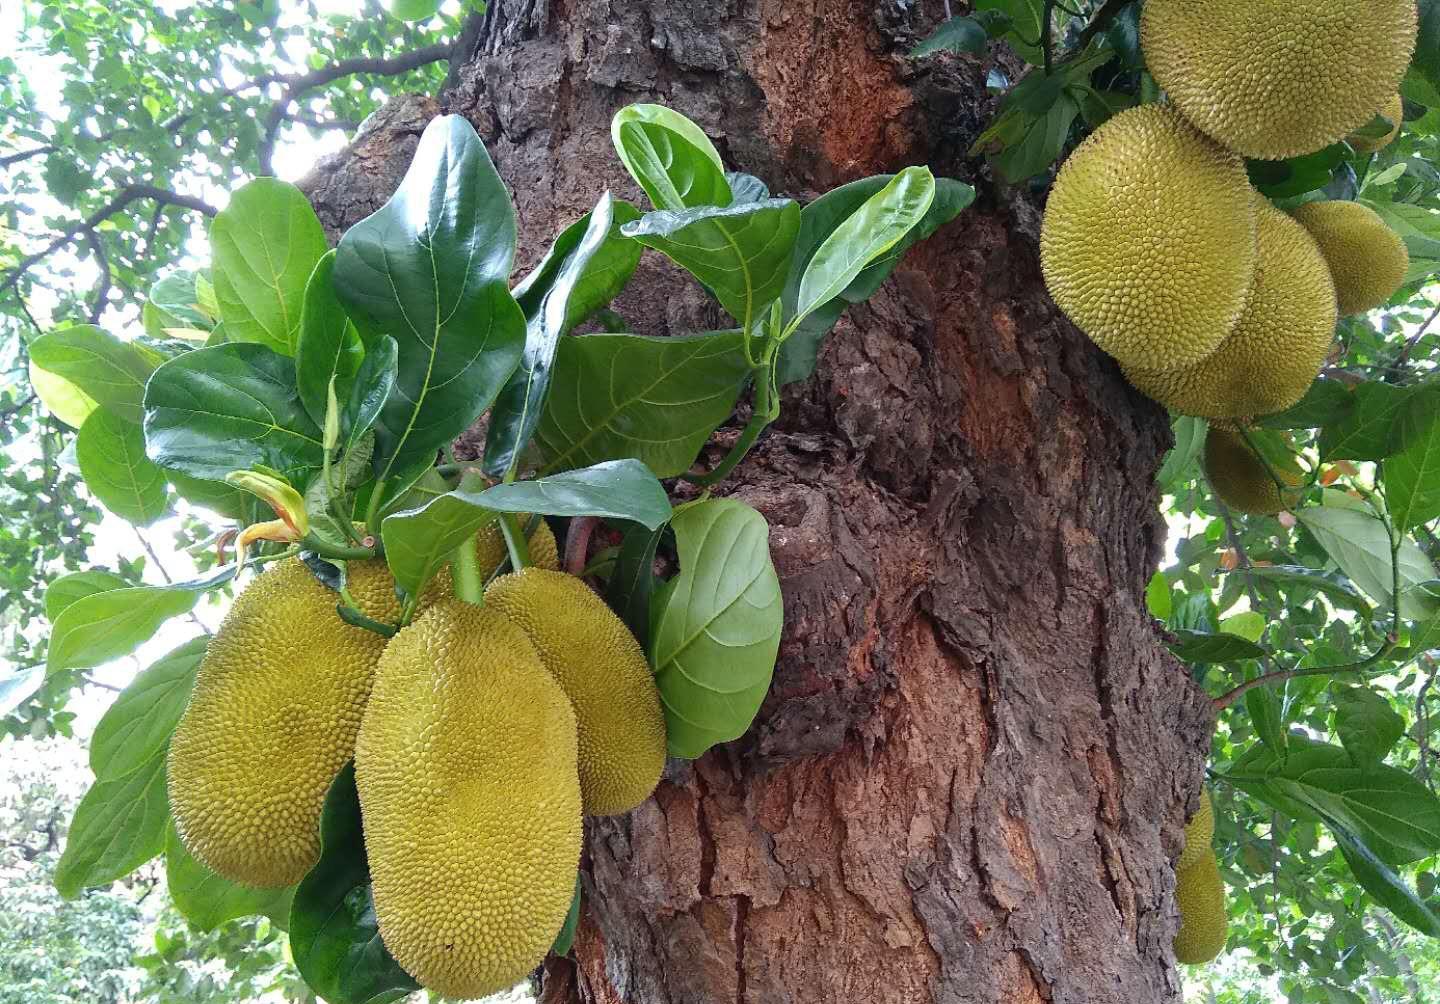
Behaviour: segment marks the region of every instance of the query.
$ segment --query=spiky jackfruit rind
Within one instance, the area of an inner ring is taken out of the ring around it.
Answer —
[[[554,570],[559,568],[558,546],[553,532],[543,517],[535,518],[536,525],[528,536],[529,556],[532,567]],[[492,523],[478,531],[477,544],[479,555],[479,566],[486,576],[508,558],[508,553],[502,531],[497,523]],[[522,532],[528,527],[532,518],[531,514],[513,514]]]
[[[1353,201],[1337,200],[1307,203],[1295,209],[1293,215],[1315,240],[1329,268],[1336,289],[1340,315],[1349,316],[1377,308],[1387,302],[1404,282],[1410,264],[1409,253],[1404,241],[1369,207]]]
[[[1210,357],[1191,367],[1159,371],[1138,367],[1125,367],[1126,376],[1137,389],[1179,414],[1214,419],[1265,415],[1281,411],[1298,402],[1315,380],[1331,348],[1338,318],[1335,291],[1328,267],[1314,239],[1290,217],[1256,195],[1258,258],[1254,281],[1246,307],[1233,331]]]
[[[1196,813],[1186,825],[1184,831],[1185,845],[1176,865],[1177,872],[1192,866],[1204,856],[1211,853],[1214,829],[1213,808],[1208,790],[1202,789],[1200,797],[1200,804]]]
[[[1202,131],[1228,148],[1250,158],[1275,160],[1312,153],[1336,142],[1369,122],[1400,85],[1415,46],[1418,20],[1415,0],[1361,0],[1343,5],[1330,0],[1214,0],[1148,0],[1141,16],[1141,38],[1148,68],[1181,112]]]
[[[1176,895],[1181,921],[1173,946],[1177,962],[1195,965],[1210,962],[1222,952],[1227,940],[1227,917],[1224,886],[1215,854],[1210,850],[1190,866],[1177,872]]]
[[[1303,480],[1298,472],[1283,466],[1269,465],[1262,461],[1238,433],[1218,427],[1212,427],[1207,434],[1202,464],[1206,476],[1220,500],[1238,512],[1255,515],[1272,515],[1294,506],[1299,500],[1299,487]],[[1278,477],[1289,487],[1283,494],[1274,477]]]
[[[429,990],[467,1000],[510,988],[543,961],[570,908],[581,843],[581,808],[575,718],[567,697],[544,667],[524,633],[497,610],[442,599],[395,636],[384,652],[356,747],[356,773],[376,915],[382,940],[397,962]]]
[[[338,594],[320,584],[299,559],[286,559],[264,572],[240,593],[209,646],[199,668],[194,691],[172,739],[168,756],[169,798],[178,833],[189,852],[216,873],[244,885],[263,888],[288,886],[300,880],[319,858],[319,820],[328,786],[351,755],[376,665],[387,640],[381,635],[344,623],[336,613]],[[393,623],[400,613],[393,582],[383,560],[349,562],[348,587],[365,616]]]
[[[577,718],[580,780],[586,815],[609,815],[629,812],[652,794],[663,770],[666,752],[666,726],[654,678],[643,651],[627,627],[581,579],[559,572],[532,567],[497,579],[485,592],[486,605],[501,612],[526,633],[546,666],[570,699]]]
[[[1382,136],[1372,137],[1352,135],[1347,137],[1347,141],[1356,152],[1367,154],[1377,152],[1390,144],[1399,135],[1403,122],[1404,108],[1402,96],[1396,92],[1375,114],[1385,117],[1393,124],[1391,130]]]
[[[1095,131],[1064,163],[1050,195],[1041,236],[1042,268],[1050,294],[1067,316],[1101,348],[1126,366],[1163,370],[1192,366],[1213,352],[1229,334],[1244,309],[1256,261],[1255,215],[1243,160],[1208,140],[1169,107],[1149,105],[1120,113]]]

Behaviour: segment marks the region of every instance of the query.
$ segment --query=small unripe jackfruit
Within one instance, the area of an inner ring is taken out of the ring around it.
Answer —
[[[1415,46],[1418,20],[1415,0],[1220,0],[1147,0],[1141,17],[1141,41],[1149,69],[1182,113],[1201,130],[1225,146],[1253,159],[1280,159],[1312,153],[1334,143],[1372,120],[1377,110],[1397,91]]]
[[[542,961],[569,912],[581,844],[581,807],[574,714],[564,693],[547,672],[524,634],[495,610],[448,599],[440,601],[393,638],[383,654],[356,747],[356,773],[376,917],[383,942],[399,964],[425,987],[447,997],[469,999],[509,989]]]
[[[666,731],[659,695],[646,657],[628,628],[580,578],[554,571],[532,568],[498,578],[485,592],[486,606],[500,611],[525,633],[575,708],[579,740],[579,774],[586,814],[608,815],[628,812],[648,798],[657,784],[665,763]]]
[[[1178,871],[1176,895],[1181,921],[1173,946],[1177,961],[1186,964],[1201,964],[1213,960],[1225,948],[1228,923],[1223,882],[1215,854],[1210,850],[1189,867]]]
[[[1265,415],[1286,409],[1301,399],[1318,374],[1330,350],[1337,318],[1336,295],[1329,271],[1317,245],[1302,226],[1256,194],[1258,258],[1253,287],[1243,313],[1231,334],[1210,357],[1189,368],[1157,371],[1127,366],[1125,375],[1136,388],[1177,413],[1213,419]]]
[[[337,614],[338,594],[322,585],[298,559],[286,559],[263,573],[239,594],[201,661],[193,694],[172,739],[168,756],[168,798],[185,848],[215,872],[240,884],[259,887],[283,887],[301,880],[319,858],[319,819],[329,785],[351,755],[377,662],[387,641],[382,635],[345,623]],[[348,563],[348,588],[363,613],[375,620],[394,622],[400,613],[388,568],[379,559]]]
[[[1268,466],[1255,454],[1241,436],[1232,431],[1212,426],[1207,434],[1202,465],[1207,478],[1219,498],[1232,509],[1248,514],[1272,515],[1295,505],[1299,499],[1298,489],[1303,480],[1299,473],[1287,466],[1272,464]],[[1288,487],[1283,494],[1276,482],[1276,476]]]
[[[1098,129],[1065,161],[1049,197],[1041,237],[1041,258],[1046,284],[1056,303],[1097,345],[1125,366],[1159,370],[1189,367],[1211,354],[1231,332],[1243,309],[1254,272],[1256,257],[1255,213],[1243,160],[1204,137],[1171,108],[1152,105],[1121,112]]]
[[[1401,286],[1409,269],[1409,253],[1404,241],[1369,207],[1350,201],[1323,201],[1304,204],[1293,211],[1293,215],[1315,239],[1332,275],[1337,294],[1340,314],[1346,317],[1382,306]]]
[[[1377,115],[1383,116],[1392,123],[1392,129],[1385,135],[1378,137],[1351,136],[1346,139],[1356,151],[1362,153],[1374,153],[1389,145],[1398,135],[1402,127],[1404,110],[1403,100],[1397,92],[1378,110]]]
[[[1177,872],[1187,869],[1200,860],[1203,856],[1213,853],[1212,846],[1214,827],[1213,809],[1208,790],[1202,788],[1200,796],[1200,805],[1194,817],[1186,824],[1184,832],[1185,846],[1176,865]]]

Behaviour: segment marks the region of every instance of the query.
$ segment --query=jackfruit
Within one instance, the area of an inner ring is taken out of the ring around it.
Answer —
[[[1185,844],[1181,855],[1176,865],[1177,872],[1184,870],[1196,863],[1205,855],[1212,853],[1212,845],[1214,829],[1213,809],[1208,791],[1202,788],[1199,808],[1193,818],[1186,824],[1184,832]]]
[[[1344,4],[1329,0],[1148,0],[1141,15],[1141,41],[1149,70],[1183,115],[1217,142],[1249,158],[1280,159],[1312,153],[1336,142],[1372,120],[1377,110],[1396,92],[1410,62],[1418,31],[1416,0],[1359,0]]]
[[[650,796],[659,780],[666,756],[666,729],[658,691],[646,657],[628,628],[581,579],[559,572],[530,568],[498,578],[485,592],[486,606],[502,613],[524,631],[574,707],[578,725],[579,773],[585,812],[591,815],[612,815],[630,811]]]
[[[1263,415],[1281,411],[1300,400],[1316,378],[1330,350],[1337,321],[1336,296],[1330,274],[1317,244],[1300,225],[1257,194],[1255,198],[1259,255],[1254,282],[1246,308],[1232,333],[1209,358],[1187,369],[1157,371],[1134,367],[1125,368],[1126,376],[1137,389],[1176,412],[1210,419]]]
[[[1217,495],[1230,508],[1246,514],[1272,515],[1297,504],[1303,479],[1298,472],[1283,465],[1266,465],[1251,449],[1241,436],[1229,430],[1212,427],[1207,434],[1202,465],[1206,476]],[[1276,482],[1276,477],[1289,487],[1283,494]]]
[[[319,858],[319,818],[330,782],[351,756],[377,662],[387,641],[382,635],[343,622],[336,612],[338,594],[322,585],[298,558],[277,562],[240,593],[202,658],[192,696],[171,741],[168,756],[168,794],[179,834],[189,852],[220,875],[250,887],[283,887],[301,880]],[[362,612],[376,620],[394,622],[400,613],[389,571],[381,559],[348,563],[348,588]]]
[[[1211,850],[1189,867],[1178,872],[1176,895],[1181,921],[1173,946],[1177,961],[1186,964],[1202,964],[1213,960],[1224,949],[1227,938],[1227,918],[1224,887],[1215,854]]]
[[[1159,370],[1189,367],[1211,354],[1231,332],[1244,307],[1256,264],[1255,214],[1243,160],[1204,137],[1171,108],[1150,105],[1121,112],[1094,132],[1067,160],[1056,179],[1046,210],[1041,238],[1041,259],[1046,285],[1059,308],[1101,348],[1126,366]]]
[[[1402,97],[1396,92],[1376,113],[1383,116],[1392,123],[1392,129],[1385,135],[1378,137],[1350,136],[1346,138],[1352,148],[1361,153],[1374,153],[1389,145],[1398,135],[1402,127],[1404,110]]]
[[[468,999],[509,989],[542,961],[565,920],[571,902],[581,846],[581,808],[575,718],[565,694],[546,671],[524,633],[494,609],[443,598],[393,638],[382,656],[355,750],[356,777],[377,922],[384,945],[404,969],[427,988],[443,996]]]
[[[558,546],[552,530],[543,518],[538,518],[536,528],[528,536],[529,557],[532,566],[552,570],[559,569]],[[497,523],[492,523],[478,531],[477,540],[479,567],[483,575],[487,576],[509,556],[502,531]],[[525,530],[532,518],[530,514],[515,514],[520,529]]]
[[[1293,211],[1293,215],[1315,239],[1332,275],[1337,294],[1340,314],[1346,317],[1382,306],[1402,285],[1409,269],[1409,252],[1403,240],[1371,209],[1359,203],[1348,201],[1325,201],[1304,204]]]

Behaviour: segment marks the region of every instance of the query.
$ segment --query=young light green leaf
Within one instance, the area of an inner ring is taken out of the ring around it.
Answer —
[[[138,423],[142,417],[142,404],[147,380],[164,359],[159,353],[139,343],[124,341],[93,325],[79,325],[53,331],[38,337],[28,345],[31,361],[38,368],[68,381],[100,405],[107,407],[118,417]]]
[[[371,337],[388,333],[398,344],[398,382],[376,421],[378,478],[383,481],[429,460],[489,406],[519,362],[524,346],[526,320],[506,286],[515,250],[515,217],[508,193],[472,126],[461,116],[447,114],[430,122],[398,191],[380,210],[351,228],[340,241],[333,276],[336,292],[362,331]]]
[[[172,824],[168,829],[165,846],[167,885],[172,903],[191,925],[202,931],[211,931],[230,919],[254,916],[267,916],[281,929],[287,928],[295,887],[260,889],[241,886],[220,876],[195,859],[186,849]]]
[[[52,879],[62,897],[72,899],[85,888],[104,885],[126,875],[163,851],[169,816],[165,766],[166,748],[161,749],[134,771],[112,779],[95,781],[83,798],[71,822],[64,851]]]
[[[170,587],[129,586],[94,593],[75,600],[67,605],[53,622],[47,661],[47,674],[67,669],[92,667],[129,653],[151,637],[163,622],[192,609],[199,594],[194,590]]]
[[[664,210],[650,213],[623,228],[623,234],[665,254],[701,281],[745,330],[751,330],[764,308],[782,294],[799,224],[799,205],[788,199],[769,199],[723,207],[707,206],[677,211]]]
[[[166,746],[186,707],[200,662],[206,651],[209,638],[199,637],[181,645],[138,674],[114,701],[96,726],[91,741],[89,759],[92,772],[101,780],[113,780],[136,770]]]
[[[192,351],[169,361],[155,372],[146,390],[145,435],[149,456],[162,467],[201,479],[222,480],[228,473],[261,465],[285,473],[295,485],[303,487],[324,462],[320,430],[303,408],[297,392],[293,361],[258,344],[228,344]]]
[[[622,162],[648,196],[656,209],[680,210],[697,206],[729,206],[733,198],[720,156],[705,133],[688,118],[666,107],[652,104],[631,104],[621,109],[612,120],[612,141]]]
[[[609,461],[536,479],[496,485],[479,493],[459,488],[451,494],[487,509],[502,512],[563,516],[592,515],[631,520],[654,530],[670,519],[671,507],[664,489],[652,471],[642,462],[632,459]]]
[[[214,290],[229,341],[259,343],[287,356],[294,356],[301,329],[302,306],[308,281],[327,248],[324,231],[306,196],[297,187],[274,178],[257,178],[234,192],[228,206],[214,218],[210,231]]]
[[[737,500],[726,498],[694,503],[683,508],[672,520],[682,570],[656,600],[658,606],[649,651],[666,717],[670,754],[694,759],[716,744],[736,739],[747,730],[768,689],[777,654],[783,622],[783,604],[779,584],[769,553],[769,528],[763,516]]]
[[[1394,569],[1392,565],[1390,537],[1384,523],[1369,511],[1347,507],[1327,505],[1302,509],[1295,515],[1357,586],[1378,603],[1392,603]],[[1437,578],[1437,570],[1420,548],[1407,537],[1401,544],[1398,563],[1401,595],[1398,604],[1402,616],[1408,619],[1422,619],[1440,612],[1440,601],[1415,588],[1419,584]]]
[[[66,607],[81,598],[98,592],[125,587],[129,585],[126,579],[115,573],[98,569],[90,569],[67,574],[52,581],[45,591],[44,601],[46,618],[53,624]]]
[[[169,498],[166,474],[146,456],[144,435],[139,425],[116,417],[108,408],[100,407],[92,413],[81,428],[76,443],[76,458],[88,490],[111,512],[137,526],[146,526],[167,512]]]
[[[100,405],[71,381],[41,368],[32,359],[27,366],[30,387],[42,404],[51,415],[72,428],[78,429],[95,409]]]
[[[295,354],[296,375],[299,394],[308,414],[317,426],[323,427],[328,391],[333,381],[337,398],[345,400],[366,351],[358,333],[335,293],[332,280],[336,252],[330,251],[321,258],[307,281],[303,297],[299,331]]]
[[[589,335],[562,339],[555,359],[551,390],[534,440],[544,459],[544,472],[628,457],[641,460],[661,477],[676,477],[691,466],[708,437],[730,414],[750,372],[739,332],[727,331],[700,335],[657,338],[624,334]]]
[[[1333,697],[1335,730],[1342,744],[1358,765],[1363,766],[1381,763],[1405,732],[1404,720],[1398,715],[1384,696],[1367,687],[1348,686],[1337,688]]]

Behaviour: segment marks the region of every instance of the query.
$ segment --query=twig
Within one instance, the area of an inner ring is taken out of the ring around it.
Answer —
[[[86,238],[100,271],[100,285],[95,294],[95,301],[89,316],[92,324],[98,324],[104,311],[112,285],[112,277],[109,261],[98,233],[93,229],[86,229]]]
[[[1076,50],[1083,50],[1094,37],[1107,27],[1119,14],[1126,7],[1132,4],[1135,0],[1108,0],[1105,4],[1099,9],[1092,20],[1081,33],[1076,44]]]
[[[19,163],[37,156],[55,152],[59,147],[54,144],[48,144],[0,157],[0,167],[7,167]]]
[[[159,557],[139,527],[135,527],[135,535],[167,585],[173,585],[173,579],[164,566]],[[188,618],[192,621],[208,636],[212,633],[206,624],[205,625],[192,610],[187,612]]]
[[[1400,352],[1392,363],[1388,364],[1387,369],[1393,371],[1387,379],[1389,382],[1396,383],[1401,372],[1408,363],[1409,359],[1421,338],[1426,334],[1431,326],[1440,316],[1440,306],[1437,306],[1425,322],[1405,343]]]

